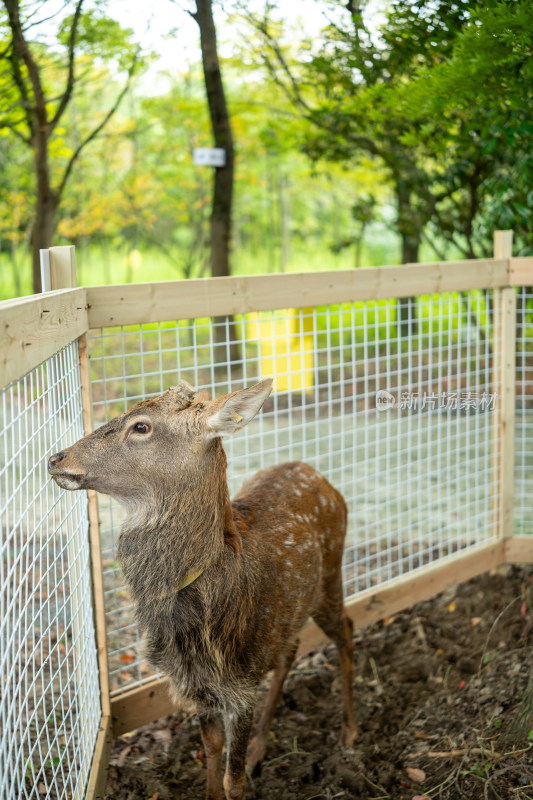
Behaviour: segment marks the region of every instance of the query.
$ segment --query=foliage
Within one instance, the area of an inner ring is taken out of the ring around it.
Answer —
[[[441,180],[455,181],[458,192],[468,185],[476,165],[483,165],[478,174],[477,194],[472,216],[480,240],[487,240],[492,229],[511,228],[517,233],[520,250],[529,254],[533,247],[533,232],[531,224],[531,210],[533,199],[533,124],[530,119],[533,106],[533,21],[530,4],[524,0],[493,0],[473,10],[468,24],[459,35],[450,58],[431,69],[420,70],[403,94],[401,105],[403,111],[413,122],[414,131],[422,119],[431,120],[417,135],[427,155],[445,167],[449,162],[449,153],[455,153],[456,172],[447,176],[440,172]],[[445,223],[450,231],[458,226],[452,209],[448,209],[448,218]]]
[[[250,21],[249,10],[218,20],[225,80],[236,146],[233,258],[235,272],[348,266],[416,259],[422,246],[428,258],[490,255],[493,229],[514,228],[521,253],[531,252],[533,232],[530,223],[533,192],[531,100],[533,24],[526,0],[478,2],[471,0],[395,0],[389,4],[384,25],[377,31],[364,7],[338,0],[316,0],[325,13],[325,28],[311,41],[285,23],[283,6],[267,5],[267,15]],[[60,195],[55,217],[54,243],[76,243],[86,281],[150,278],[133,253],[145,254],[143,265],[153,264],[158,277],[206,275],[211,197],[211,170],[193,165],[192,150],[212,143],[199,63],[158,76],[156,88],[146,80],[131,84],[129,94],[86,147],[79,148],[105,119],[124,87],[133,60],[140,72],[149,59],[140,57],[134,34],[113,19],[111,2],[84,2],[77,21],[74,87],[66,107],[50,131],[47,155],[52,189]],[[28,256],[35,210],[36,179],[31,124],[13,72],[12,45],[5,12],[0,10],[0,247],[1,293],[28,291]],[[46,29],[30,25],[26,34],[40,72],[49,121],[55,119],[67,87],[70,38],[77,6],[72,3]],[[20,64],[20,80],[33,97],[26,66]],[[402,239],[402,255],[387,227]],[[25,0],[26,17],[38,8]]]
[[[5,31],[0,50],[0,80],[9,101],[0,117],[0,128],[8,131],[32,151],[34,161],[35,207],[32,224],[33,276],[34,291],[40,291],[40,249],[50,247],[55,229],[59,204],[76,162],[84,148],[91,143],[113,117],[129,88],[132,77],[139,64],[139,47],[129,43],[131,31],[123,31],[117,23],[107,18],[97,9],[86,11],[83,7],[85,0],[76,0],[72,5],[72,13],[62,18],[50,43],[40,31],[40,26],[71,9],[69,3],[47,17],[42,5],[28,0],[4,0],[4,10],[0,18],[0,30]],[[128,62],[126,83],[112,101],[108,102],[99,119],[90,118],[86,128],[78,127],[79,140],[68,144],[65,139],[65,114],[82,85],[87,91],[86,77],[91,71],[98,76],[99,61],[106,61],[103,69],[106,73],[115,68],[120,72]],[[99,55],[93,55],[96,47]]]
[[[383,164],[396,196],[396,227],[404,242],[404,255],[417,255],[420,238],[429,236],[436,245],[440,236],[467,258],[490,253],[491,231],[496,227],[515,227],[525,244],[531,181],[531,171],[528,163],[531,72],[531,18],[526,1],[482,3],[470,0],[394,0],[387,9],[386,22],[379,31],[371,30],[363,10],[340,0],[324,0],[322,5],[330,21],[316,41],[307,43],[296,52],[283,34],[283,26],[273,20],[271,3],[265,16],[252,20],[262,39],[263,53],[257,52],[271,76],[310,123],[305,146],[311,158],[349,163],[363,152]],[[441,246],[436,251],[445,258],[447,249]]]

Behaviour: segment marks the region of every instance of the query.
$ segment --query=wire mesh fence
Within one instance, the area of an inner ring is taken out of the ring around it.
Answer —
[[[232,494],[254,471],[283,461],[304,460],[319,469],[345,495],[350,511],[343,586],[347,599],[384,586],[394,579],[494,540],[501,533],[502,421],[500,414],[503,313],[500,290],[476,290],[252,313],[231,317],[199,318],[98,329],[90,334],[93,413],[96,426],[184,379],[216,396],[244,387],[267,375],[274,376],[274,390],[259,417],[225,445],[228,455],[228,478]],[[62,491],[47,477],[47,458],[83,435],[80,375],[77,343],[73,343],[2,390],[0,449],[0,517],[2,528],[0,570],[0,796],[8,798],[83,798],[102,715],[93,617],[86,494]],[[142,657],[141,636],[115,554],[123,511],[102,495],[99,504],[111,691],[115,696],[154,678]],[[517,290],[516,340],[515,534],[533,534],[533,293],[529,287]]]
[[[265,312],[230,318],[205,318],[93,330],[90,341],[95,422],[102,423],[144,398],[157,395],[182,378],[216,396],[249,385],[262,376],[274,375],[274,390],[259,418],[225,445],[228,454],[230,491],[234,492],[247,476],[259,469],[284,461],[303,460],[318,468],[346,496],[350,522],[344,569],[345,594],[348,598],[496,536],[498,521],[498,393],[495,358],[499,311],[489,290],[423,296],[399,302],[394,299]],[[122,513],[112,502],[100,497],[100,510],[111,688],[115,694],[146,681],[153,675],[141,656],[140,639],[128,593],[114,556]]]
[[[514,529],[516,534],[527,535],[533,534],[533,287],[520,287],[517,294],[516,338],[516,428],[515,445],[515,510]]]
[[[76,341],[1,391],[2,427],[0,437],[0,518],[1,522],[0,595],[0,796],[9,800],[21,798],[81,799],[85,793],[101,712],[90,581],[86,494],[61,491],[47,476],[47,458],[83,435],[78,349]]]

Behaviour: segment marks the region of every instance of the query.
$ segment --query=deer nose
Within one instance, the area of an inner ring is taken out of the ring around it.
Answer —
[[[60,463],[66,456],[67,454],[63,452],[60,452],[50,457],[49,462],[49,468],[53,467]]]

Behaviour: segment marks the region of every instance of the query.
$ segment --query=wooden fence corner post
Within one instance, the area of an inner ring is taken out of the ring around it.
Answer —
[[[104,796],[107,765],[112,744],[111,706],[110,701],[103,577],[102,568],[98,509],[96,492],[89,490],[88,496],[89,534],[94,619],[98,660],[102,715],[89,778],[86,796],[87,800],[96,800]],[[74,246],[54,247],[49,249],[51,285],[52,290],[77,286],[75,251]],[[90,359],[87,332],[78,338],[84,434],[92,433],[93,428],[92,399],[92,388],[90,370]]]
[[[496,394],[495,437],[496,452],[494,461],[495,467],[495,489],[497,493],[497,514],[498,536],[507,541],[513,536],[514,524],[514,448],[516,361],[516,290],[509,286],[504,288],[496,289],[494,295],[494,382]],[[510,276],[510,260],[512,256],[512,231],[496,231],[494,235],[494,257],[508,259]]]
[[[76,288],[77,284],[75,250],[75,246],[58,246],[49,248],[49,256],[51,287],[52,290],[70,288]]]

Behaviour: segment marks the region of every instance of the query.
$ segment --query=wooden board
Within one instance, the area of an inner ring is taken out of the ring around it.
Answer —
[[[88,490],[89,539],[90,547],[92,595],[98,659],[102,709],[104,715],[110,715],[109,679],[108,672],[107,641],[104,589],[97,495],[94,490]],[[85,436],[93,431],[92,404],[92,386],[90,376],[90,359],[86,333],[79,338],[80,371],[84,429]]]
[[[75,246],[58,246],[49,248],[50,271],[51,289],[75,288],[77,285],[75,250]]]
[[[513,536],[506,540],[505,545],[505,562],[515,564],[528,564],[533,563],[533,535],[528,536]]]
[[[448,558],[442,563],[427,566],[394,581],[386,587],[366,592],[347,603],[347,611],[358,630],[407,608],[420,601],[429,599],[450,586],[456,585],[502,564],[505,559],[504,542],[498,541],[467,550]],[[112,698],[111,707],[113,722],[113,735],[118,736],[140,726],[172,713],[174,709],[168,693],[166,679],[155,679],[141,687],[132,689]],[[302,655],[329,641],[325,634],[310,620],[302,630],[298,654]]]
[[[516,312],[517,298],[516,291],[511,288],[501,289],[502,301],[501,343],[500,382],[501,397],[496,399],[500,406],[498,415],[500,427],[500,478],[499,482],[500,496],[500,521],[501,527],[500,536],[509,537],[513,536],[514,518],[514,468],[515,448],[516,366]]]
[[[517,257],[510,259],[510,284],[513,286],[533,286],[533,257]]]
[[[496,409],[493,415],[492,447],[493,501],[493,519],[499,536],[505,537],[511,536],[513,531],[514,502],[514,430],[515,408],[516,352],[516,292],[514,288],[506,287],[494,291],[493,373],[496,396]],[[494,257],[508,259],[509,263],[512,256],[513,231],[494,231]]]
[[[5,386],[14,380],[22,376],[88,330],[85,288],[61,290],[0,303],[0,386]]]
[[[449,587],[457,585],[504,563],[505,557],[504,542],[494,541],[489,544],[469,549],[463,553],[459,553],[433,565],[427,565],[398,579],[381,589],[369,591],[355,598],[347,603],[347,611],[354,623],[356,629],[360,629],[408,608],[416,603],[432,598]],[[298,654],[302,655],[328,641],[321,629],[313,622],[309,622],[302,632]]]
[[[137,687],[111,699],[111,711],[113,736],[119,736],[152,721],[173,713],[175,709],[168,692],[168,684],[165,678],[161,679],[157,678],[141,687]]]
[[[513,230],[496,230],[493,235],[493,252],[494,258],[501,259],[510,259],[512,256]]]
[[[89,306],[89,324],[91,328],[235,314],[256,311],[321,305],[386,298],[408,297],[415,295],[483,288],[509,286],[509,259],[482,259],[453,262],[440,262],[336,271],[195,279],[189,280],[87,287],[87,299]]]
[[[93,755],[93,757],[85,798],[85,800],[104,800],[109,759],[113,743],[113,734],[112,730],[111,719],[109,715],[103,715],[100,721],[99,729]]]

